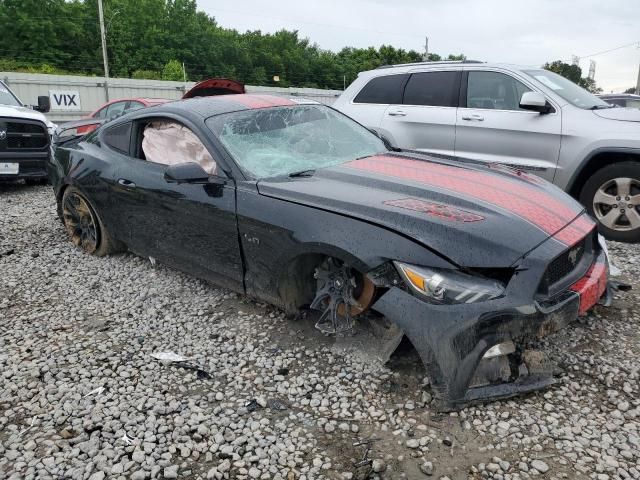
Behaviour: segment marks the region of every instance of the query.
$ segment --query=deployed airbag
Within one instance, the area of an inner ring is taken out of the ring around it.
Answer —
[[[216,173],[216,164],[211,155],[196,135],[189,129],[175,122],[162,122],[158,121],[150,123],[145,127],[142,147],[146,160],[160,164],[171,165],[192,162],[198,163],[208,173],[212,175]]]

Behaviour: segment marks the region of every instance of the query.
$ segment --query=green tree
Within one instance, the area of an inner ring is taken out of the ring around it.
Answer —
[[[624,93],[629,94],[633,94],[637,93],[636,91],[636,87],[631,87],[624,91]]]
[[[152,70],[145,70],[139,69],[132,72],[131,78],[136,79],[143,79],[162,80],[162,73]]]
[[[560,61],[562,60],[557,60],[550,63],[546,63],[543,68],[558,74],[568,79],[592,93],[599,93],[603,90],[597,86],[595,81],[587,77],[582,77],[582,69],[577,65],[570,64]]]
[[[162,80],[180,81],[184,79],[184,72],[182,66],[180,62],[176,60],[169,60],[165,65],[162,71]]]
[[[258,31],[240,32],[220,26],[214,18],[197,9],[196,0],[104,0],[107,47],[111,76],[183,80],[182,61],[191,79],[196,80],[217,76],[228,77],[250,84],[294,86],[340,89],[354,80],[359,72],[376,68],[382,65],[423,61],[418,51],[400,49],[391,45],[363,48],[346,47],[338,52],[325,50],[301,37],[297,31],[281,30],[271,34]],[[103,66],[96,0],[0,0],[0,30],[7,41],[0,51],[0,66],[6,70],[103,75]],[[441,60],[441,55],[431,53],[428,60]],[[464,55],[449,55],[448,59],[463,59]]]

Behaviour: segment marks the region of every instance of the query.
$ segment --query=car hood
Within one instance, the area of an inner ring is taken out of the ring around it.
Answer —
[[[19,106],[0,105],[0,117],[10,117],[37,120],[41,121],[46,124],[49,123],[45,116],[41,113],[31,109],[25,107]]]
[[[640,109],[634,108],[608,108],[606,109],[594,110],[593,113],[602,118],[611,119],[609,120],[625,121],[640,122]]]
[[[349,216],[393,230],[433,250],[459,266],[485,268],[508,267],[551,236],[568,246],[585,236],[594,224],[576,219],[584,212],[584,208],[558,188],[539,178],[501,166],[488,166],[427,155],[402,153],[378,155],[359,159],[334,167],[318,170],[312,177],[261,180],[258,184],[260,194]]]

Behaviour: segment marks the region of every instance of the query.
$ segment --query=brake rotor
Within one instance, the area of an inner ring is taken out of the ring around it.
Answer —
[[[315,271],[314,276],[317,281],[317,289],[315,298],[309,307],[323,312],[315,326],[325,334],[336,334],[351,331],[354,325],[353,317],[361,313],[368,308],[374,296],[375,286],[368,278],[346,265],[330,257]]]

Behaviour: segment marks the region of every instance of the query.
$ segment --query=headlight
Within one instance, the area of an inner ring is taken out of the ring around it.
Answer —
[[[447,304],[475,303],[495,299],[504,294],[504,285],[494,280],[478,277],[457,271],[446,269],[429,268],[416,266],[399,262],[394,262],[396,267],[409,286],[432,303]]]

